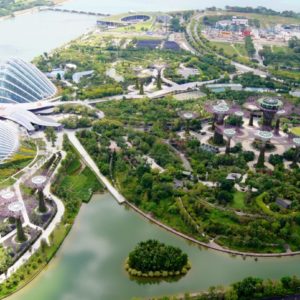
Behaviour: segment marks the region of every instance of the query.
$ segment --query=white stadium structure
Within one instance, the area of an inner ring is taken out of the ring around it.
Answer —
[[[17,151],[19,144],[18,134],[15,128],[7,123],[3,121],[0,121],[0,164],[4,162],[6,160],[16,151]]]

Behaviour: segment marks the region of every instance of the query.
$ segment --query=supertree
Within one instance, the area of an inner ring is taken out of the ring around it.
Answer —
[[[213,129],[214,133],[213,142],[217,145],[222,145],[224,142],[223,136],[223,132],[220,127],[224,125],[224,120],[226,115],[229,115],[235,111],[235,109],[231,107],[229,107],[225,101],[221,101],[213,105],[212,103],[211,103],[206,106],[206,110],[211,113],[213,114],[212,131]]]
[[[197,113],[191,112],[185,111],[187,112],[180,112],[179,114],[182,119],[185,120],[186,124],[185,128],[186,132],[186,134],[189,134],[190,128],[190,124],[191,120],[193,120],[197,118],[198,118],[199,115]]]
[[[248,125],[252,127],[254,126],[253,121],[254,123],[254,116],[259,113],[260,109],[259,108],[256,104],[257,103],[251,102],[247,103],[244,106],[249,113],[249,121]]]
[[[280,110],[283,105],[282,101],[276,98],[272,98],[266,97],[264,98],[260,98],[258,101],[259,107],[263,114],[263,118],[262,123],[264,129],[268,129],[272,128],[272,124],[278,111]]]
[[[228,154],[230,154],[230,148],[231,140],[236,134],[236,130],[228,128],[229,129],[224,129],[223,134],[227,137],[227,141],[225,153]]]
[[[270,141],[273,136],[273,133],[269,131],[265,131],[259,130],[256,135],[259,140],[261,140],[261,144],[260,151],[258,159],[256,166],[256,168],[264,168],[265,158],[265,151],[267,142]]]

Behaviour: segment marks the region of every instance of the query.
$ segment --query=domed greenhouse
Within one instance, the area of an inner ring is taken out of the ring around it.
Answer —
[[[56,88],[46,76],[33,65],[24,61],[20,59],[10,59],[0,64],[0,103],[29,103],[51,98],[56,94],[57,90]]]

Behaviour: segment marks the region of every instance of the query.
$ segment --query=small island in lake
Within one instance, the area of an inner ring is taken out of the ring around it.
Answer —
[[[181,249],[172,246],[166,245],[156,240],[149,240],[144,242],[140,242],[130,254],[126,261],[125,269],[127,270],[129,274],[133,276],[150,278],[159,277],[170,277],[182,275],[186,274],[191,267],[190,263],[189,263],[187,254],[183,253]]]

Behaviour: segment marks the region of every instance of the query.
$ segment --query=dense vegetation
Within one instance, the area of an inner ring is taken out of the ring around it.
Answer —
[[[103,191],[103,187],[101,185],[93,172],[81,162],[79,155],[74,149],[69,142],[66,136],[64,138],[64,149],[67,153],[66,157],[63,161],[59,171],[56,179],[52,186],[52,192],[58,196],[59,198],[63,200],[66,208],[66,212],[65,217],[68,222],[72,223],[80,208],[82,202],[88,202],[93,194],[99,191]]]
[[[270,72],[278,78],[280,78],[284,80],[286,84],[295,84],[300,85],[300,78],[299,74],[300,66],[300,54],[298,51],[297,40],[295,40],[290,43],[290,47],[274,47],[266,46],[258,52],[263,59],[264,64],[269,68]]]
[[[287,276],[277,280],[269,280],[271,279],[264,280],[259,278],[253,277],[248,277],[240,281],[233,284],[226,288],[220,287],[211,287],[208,291],[194,295],[185,294],[184,298],[180,297],[179,298],[173,297],[154,298],[151,300],[207,300],[211,299],[226,300],[256,300],[263,299],[267,300],[276,299],[285,299],[284,297],[289,295],[294,295],[298,295],[300,286],[300,279],[295,276],[291,277]],[[287,299],[294,299],[294,297],[290,296],[292,297]]]
[[[132,252],[130,252],[126,266],[127,271],[132,275],[148,277],[158,277],[162,276],[164,277],[185,274],[190,267],[188,263],[188,258],[186,254],[182,252],[179,248],[171,246],[166,245],[156,240],[150,240],[139,243]]]
[[[248,54],[248,56],[252,58],[255,55],[256,51],[253,41],[251,36],[247,36],[246,38],[245,36],[245,47]]]
[[[180,139],[176,133],[186,129],[186,123],[179,118],[178,112],[187,110],[197,112],[202,118],[206,116],[200,101],[178,101],[167,98],[155,101],[145,100],[127,100],[103,103],[96,105],[106,114],[106,119],[94,123],[92,131],[85,130],[78,133],[78,137],[97,163],[102,173],[112,180],[126,198],[145,211],[164,222],[183,232],[194,235],[198,240],[205,241],[212,237],[221,245],[241,250],[263,252],[282,252],[287,242],[292,250],[298,250],[300,241],[298,208],[300,204],[297,196],[299,176],[299,168],[289,171],[282,168],[283,160],[292,158],[293,154],[282,157],[270,156],[270,162],[276,166],[274,171],[266,174],[250,172],[247,163],[254,159],[254,151],[244,151],[240,143],[231,148],[231,155],[215,154],[202,149],[199,141],[191,136],[184,140]],[[249,191],[237,192],[232,181],[225,180],[229,172],[244,174],[248,173],[248,178],[243,186],[249,186]],[[282,197],[293,202],[290,210],[282,209],[275,203],[278,197]],[[185,155],[191,167],[191,176],[187,174],[176,150]],[[189,129],[196,132],[201,130],[201,122],[196,120],[189,123]],[[205,186],[198,180],[208,180],[217,183],[215,189]],[[232,117],[225,121],[234,126],[242,123]],[[159,167],[152,167],[147,158],[153,159]],[[248,74],[244,79],[250,78],[254,75]],[[245,214],[238,215],[237,210]],[[282,184],[277,183],[279,177]],[[236,92],[238,99],[240,92]]]
[[[277,16],[288,17],[295,18],[299,18],[300,16],[300,14],[296,12],[292,11],[283,11],[281,12],[261,6],[254,8],[249,6],[245,7],[233,6],[226,6],[226,10],[230,12],[247,13],[260,14],[264,15]]]

